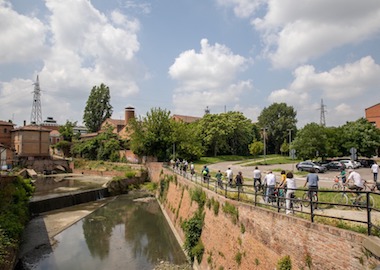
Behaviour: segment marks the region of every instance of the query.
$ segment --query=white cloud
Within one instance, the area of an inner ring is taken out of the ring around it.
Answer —
[[[322,98],[325,104],[329,104],[328,109],[329,114],[335,119],[333,124],[342,124],[340,119],[347,119],[347,117],[356,118],[362,117],[364,113],[362,108],[375,103],[380,97],[380,91],[378,91],[378,85],[380,85],[380,67],[369,55],[355,62],[335,67],[328,71],[322,72],[317,72],[313,66],[308,65],[297,68],[293,73],[294,79],[288,89],[281,89],[273,91],[267,99],[271,102],[284,102],[295,107],[298,112],[298,117],[302,119],[300,123],[306,123],[317,120],[320,112],[315,111],[321,107],[319,102]],[[355,98],[355,102],[351,101]]]
[[[44,54],[48,49],[45,45],[47,28],[38,19],[29,17],[19,14],[12,10],[12,7],[10,3],[4,1],[0,1],[0,64],[4,63],[27,62],[38,59],[40,55]]]
[[[241,71],[245,70],[248,60],[241,56],[232,53],[226,46],[218,44],[210,45],[206,39],[201,39],[201,50],[199,54],[192,50],[186,51],[180,54],[173,64],[169,69],[169,74],[171,78],[177,80],[179,87],[174,91],[173,100],[176,113],[193,113],[196,107],[198,112],[198,116],[207,106],[217,106],[229,105],[239,101],[239,97],[244,90],[252,89],[252,82],[248,81],[238,81],[237,76]]]
[[[93,86],[103,83],[110,87],[112,104],[119,104],[123,106],[121,99],[138,93],[139,89],[137,80],[144,77],[134,56],[140,49],[137,35],[140,29],[139,21],[122,14],[116,10],[112,11],[108,14],[102,13],[91,5],[91,1],[83,0],[74,0],[62,1],[46,0],[46,7],[51,12],[47,16],[47,24],[45,25],[33,14],[29,17],[16,13],[11,6],[3,4],[0,12],[6,19],[11,21],[12,30],[6,37],[8,43],[0,42],[0,52],[7,56],[6,61],[14,61],[25,58],[23,55],[30,54],[43,63],[42,68],[34,71],[33,79],[39,73],[42,91],[43,117],[58,115],[72,119],[81,121],[86,100]],[[28,104],[27,109],[23,109],[24,115],[30,115],[32,95],[28,94],[22,98]],[[1,106],[1,112],[9,111],[14,107],[10,102],[9,105]],[[18,89],[17,80],[9,82],[13,86],[2,85],[11,89]],[[28,50],[13,50],[23,43]],[[3,16],[0,16],[0,25],[3,24]],[[30,35],[35,35],[35,38],[29,40]],[[60,104],[60,106],[52,106],[48,104]],[[50,40],[46,41],[45,36],[49,36]],[[44,53],[42,48],[48,48]],[[36,31],[30,32],[31,27]],[[35,39],[41,43],[35,43]],[[2,94],[7,91],[3,89]],[[61,122],[65,122],[64,118]]]
[[[369,38],[380,31],[380,2],[376,0],[361,1],[353,0],[339,0],[335,1],[323,0],[311,0],[307,1],[289,0],[273,0],[259,1],[219,0],[218,3],[223,6],[233,6],[236,16],[243,18],[250,17],[252,25],[261,33],[264,44],[264,48],[263,52],[272,62],[273,66],[278,68],[293,67],[307,62],[328,52],[333,49],[348,44],[357,44]],[[265,15],[260,17],[260,12],[264,12]],[[244,10],[247,12],[238,12],[237,10]]]

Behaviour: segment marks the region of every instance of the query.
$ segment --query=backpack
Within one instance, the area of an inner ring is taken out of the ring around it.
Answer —
[[[208,173],[207,172],[207,171],[208,170],[203,170],[202,173],[205,177]]]

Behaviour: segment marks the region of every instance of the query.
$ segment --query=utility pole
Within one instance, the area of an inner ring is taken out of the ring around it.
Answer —
[[[264,164],[266,164],[266,132],[267,128],[265,126],[263,129],[262,127],[263,132],[264,146]]]
[[[37,79],[35,83],[34,84],[34,89],[33,93],[34,93],[32,106],[31,119],[30,117],[31,124],[35,124],[38,125],[42,123],[41,101],[40,96],[41,96],[41,92],[39,84],[39,78],[37,74]]]
[[[323,103],[323,99],[321,99],[320,116],[320,125],[322,126],[326,126],[325,115],[326,110],[325,109],[326,106]]]
[[[290,149],[291,139],[291,135],[292,129],[287,129],[288,132],[289,130],[289,157],[290,155]]]

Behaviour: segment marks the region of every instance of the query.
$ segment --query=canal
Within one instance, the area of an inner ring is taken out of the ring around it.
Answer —
[[[55,269],[59,270],[84,269],[158,269],[163,262],[173,265],[187,265],[187,259],[181,247],[178,243],[165,218],[156,199],[148,194],[138,192],[120,196],[88,215],[54,237],[51,250],[39,258],[26,257],[22,259],[23,269],[46,270]]]

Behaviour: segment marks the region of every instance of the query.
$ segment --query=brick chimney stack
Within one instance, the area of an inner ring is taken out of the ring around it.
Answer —
[[[131,107],[126,107],[125,110],[125,125],[127,125],[128,124],[130,119],[135,118],[135,108]]]

